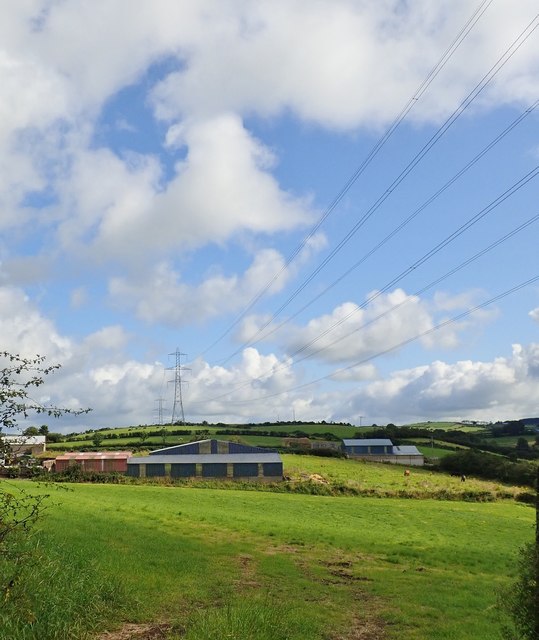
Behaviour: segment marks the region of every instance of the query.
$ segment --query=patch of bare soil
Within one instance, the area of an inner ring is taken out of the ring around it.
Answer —
[[[327,636],[328,640],[386,640],[386,624],[377,613],[385,609],[385,604],[382,600],[365,590],[364,584],[374,581],[371,577],[361,575],[357,570],[364,560],[372,557],[357,552],[352,555],[338,555],[331,558],[324,557],[318,561],[327,571],[326,576],[316,574],[310,569],[309,564],[303,561],[302,556],[303,548],[290,545],[278,545],[264,549],[264,554],[271,555],[284,553],[295,554],[294,561],[296,565],[302,569],[304,573],[310,580],[320,582],[329,588],[338,587],[350,589],[358,603],[358,610],[364,611],[364,615],[357,613],[350,618],[346,631],[335,632]],[[322,599],[317,596],[317,604],[321,607]],[[327,606],[331,606],[331,600],[327,599]],[[310,600],[305,596],[306,601]]]
[[[332,640],[385,640],[385,625],[379,620],[366,620],[354,619],[352,623],[352,628],[346,634],[333,637]]]
[[[360,604],[365,615],[357,614],[352,617],[349,628],[345,632],[331,636],[331,640],[383,640],[387,637],[385,631],[386,623],[376,614],[382,602],[373,595],[368,593],[358,585],[362,582],[371,582],[372,578],[354,573],[354,563],[350,558],[340,557],[329,560],[324,560],[320,563],[326,567],[330,577],[318,579],[324,584],[349,586]]]
[[[287,553],[290,554],[297,554],[299,550],[297,546],[284,544],[279,546],[274,546],[268,547],[263,550],[263,553],[270,556]]]
[[[238,556],[238,560],[241,570],[241,579],[236,581],[236,585],[240,588],[242,587],[253,588],[258,588],[262,585],[256,578],[256,570],[253,563],[253,556],[246,554],[241,554]]]
[[[352,571],[353,565],[351,561],[335,561],[333,562],[322,562],[328,569],[329,574],[334,577],[332,578],[323,579],[322,582],[326,584],[344,584],[352,582],[369,582],[373,580],[365,576],[356,575]]]
[[[157,624],[142,624],[126,623],[119,630],[102,633],[95,640],[165,640],[171,628],[170,624],[163,623]]]

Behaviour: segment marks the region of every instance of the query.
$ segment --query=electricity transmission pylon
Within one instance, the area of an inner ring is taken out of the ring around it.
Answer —
[[[175,357],[175,366],[167,368],[174,371],[174,379],[169,382],[174,382],[174,398],[172,408],[171,424],[174,424],[178,409],[181,416],[181,425],[185,424],[185,419],[182,392],[182,387],[184,383],[182,379],[182,371],[191,370],[181,365],[181,357],[187,354],[180,352],[178,347],[175,352],[168,355]]]
[[[158,420],[157,424],[162,426],[163,422],[163,406],[164,398],[159,397],[154,401],[158,403],[157,412],[158,416]]]

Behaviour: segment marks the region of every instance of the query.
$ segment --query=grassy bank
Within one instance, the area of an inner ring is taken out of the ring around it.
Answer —
[[[491,500],[515,498],[524,493],[529,493],[530,489],[526,487],[517,487],[500,483],[476,479],[469,477],[463,483],[460,477],[454,477],[425,468],[376,463],[360,460],[322,458],[289,454],[282,456],[285,472],[293,481],[305,479],[317,474],[331,485],[348,487],[361,495],[374,495],[382,497],[433,498],[443,499]],[[411,471],[409,476],[404,476],[404,469]]]
[[[59,545],[92,564],[101,581],[120,580],[126,608],[99,620],[107,628],[126,621],[167,621],[173,638],[224,638],[231,629],[236,640],[340,640],[356,637],[368,625],[378,636],[403,640],[493,639],[497,635],[496,591],[512,573],[517,547],[533,536],[533,509],[511,502],[480,504],[441,501],[329,497],[239,491],[147,486],[72,485],[72,491],[54,491],[55,504],[42,524],[44,543],[49,549]],[[37,490],[30,482],[22,485]]]

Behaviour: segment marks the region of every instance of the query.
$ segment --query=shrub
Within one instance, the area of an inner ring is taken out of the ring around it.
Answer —
[[[499,602],[500,609],[507,615],[507,621],[503,625],[503,636],[509,640],[536,640],[535,626],[536,614],[536,580],[535,571],[537,550],[533,542],[520,549],[518,561],[518,576],[515,582],[507,589],[502,592]]]
[[[52,473],[47,476],[51,481],[60,482],[90,483],[111,484],[125,484],[129,479],[124,474],[117,472],[103,472],[87,471],[83,470],[82,466],[78,464],[68,465],[67,470],[56,473]]]
[[[512,462],[502,457],[470,450],[456,452],[441,459],[439,463],[439,468],[444,471],[461,474],[477,476],[482,478],[499,480],[505,482],[534,486],[536,473],[535,467],[526,462]]]

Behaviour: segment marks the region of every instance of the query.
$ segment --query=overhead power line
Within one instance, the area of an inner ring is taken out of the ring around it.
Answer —
[[[303,351],[342,324],[358,311],[374,301],[397,284],[408,275],[426,262],[446,247],[485,217],[510,197],[539,175],[539,165],[505,191],[493,201],[485,207],[443,240],[417,260],[366,300],[362,305],[352,312],[346,315],[300,349],[296,353]]]
[[[444,321],[429,329],[403,341],[347,366],[335,370],[329,374],[303,384],[299,385],[277,392],[242,401],[229,401],[228,404],[245,404],[269,399],[308,387],[325,380],[333,378],[337,375],[367,363],[381,356],[385,355],[432,334],[441,329],[456,323],[498,301],[514,293],[539,281],[539,274],[525,281],[524,281],[478,305],[449,319]]]
[[[428,207],[501,141],[507,135],[539,106],[539,100],[537,100],[514,120],[473,158],[434,193],[417,208],[403,221],[335,280],[295,312],[278,324],[272,327],[262,335],[258,335],[264,330],[260,329],[252,340],[245,344],[243,348],[257,344],[260,340],[265,340],[303,312],[320,299],[367,260],[408,225],[413,220]]]
[[[501,244],[539,220],[539,213],[532,217],[490,245],[458,265],[428,284],[411,294],[411,297],[418,297],[450,277]],[[314,356],[323,351],[327,350],[342,341],[349,338],[354,334],[364,329],[368,326],[394,312],[408,303],[411,298],[407,298],[406,300],[394,306],[390,309],[382,313],[346,334],[338,338],[332,342],[308,353],[298,360],[293,363],[296,364]],[[317,340],[313,340],[311,346]]]
[[[383,193],[347,233],[328,255],[311,273],[302,283],[258,330],[258,331],[220,363],[223,365],[240,352],[268,327],[280,314],[344,247],[354,236],[357,232],[380,207],[421,161],[462,114],[485,89],[496,76],[535,31],[539,25],[539,13],[534,17],[459,105],[437,130],[430,139],[386,189]]]
[[[249,386],[254,382],[268,376],[290,368],[332,347],[383,318],[388,316],[409,303],[411,297],[417,297],[436,286],[456,273],[477,260],[484,255],[535,223],[539,221],[539,212],[486,247],[465,260],[454,267],[447,272],[411,294],[407,299],[397,304],[367,321],[346,334],[341,336],[332,342],[289,363],[284,363],[277,367],[267,371],[236,386],[227,392],[206,400],[203,402],[212,402],[228,396],[233,392]]]
[[[307,245],[358,179],[390,138],[401,123],[427,90],[431,84],[448,62],[476,24],[491,5],[494,0],[482,0],[447,48],[394,120],[390,126],[376,143],[359,166],[348,179],[307,235],[293,251],[280,269],[267,283],[249,302],[243,310],[219,337],[199,354],[203,355],[212,349],[237,326],[246,315],[267,292]]]

